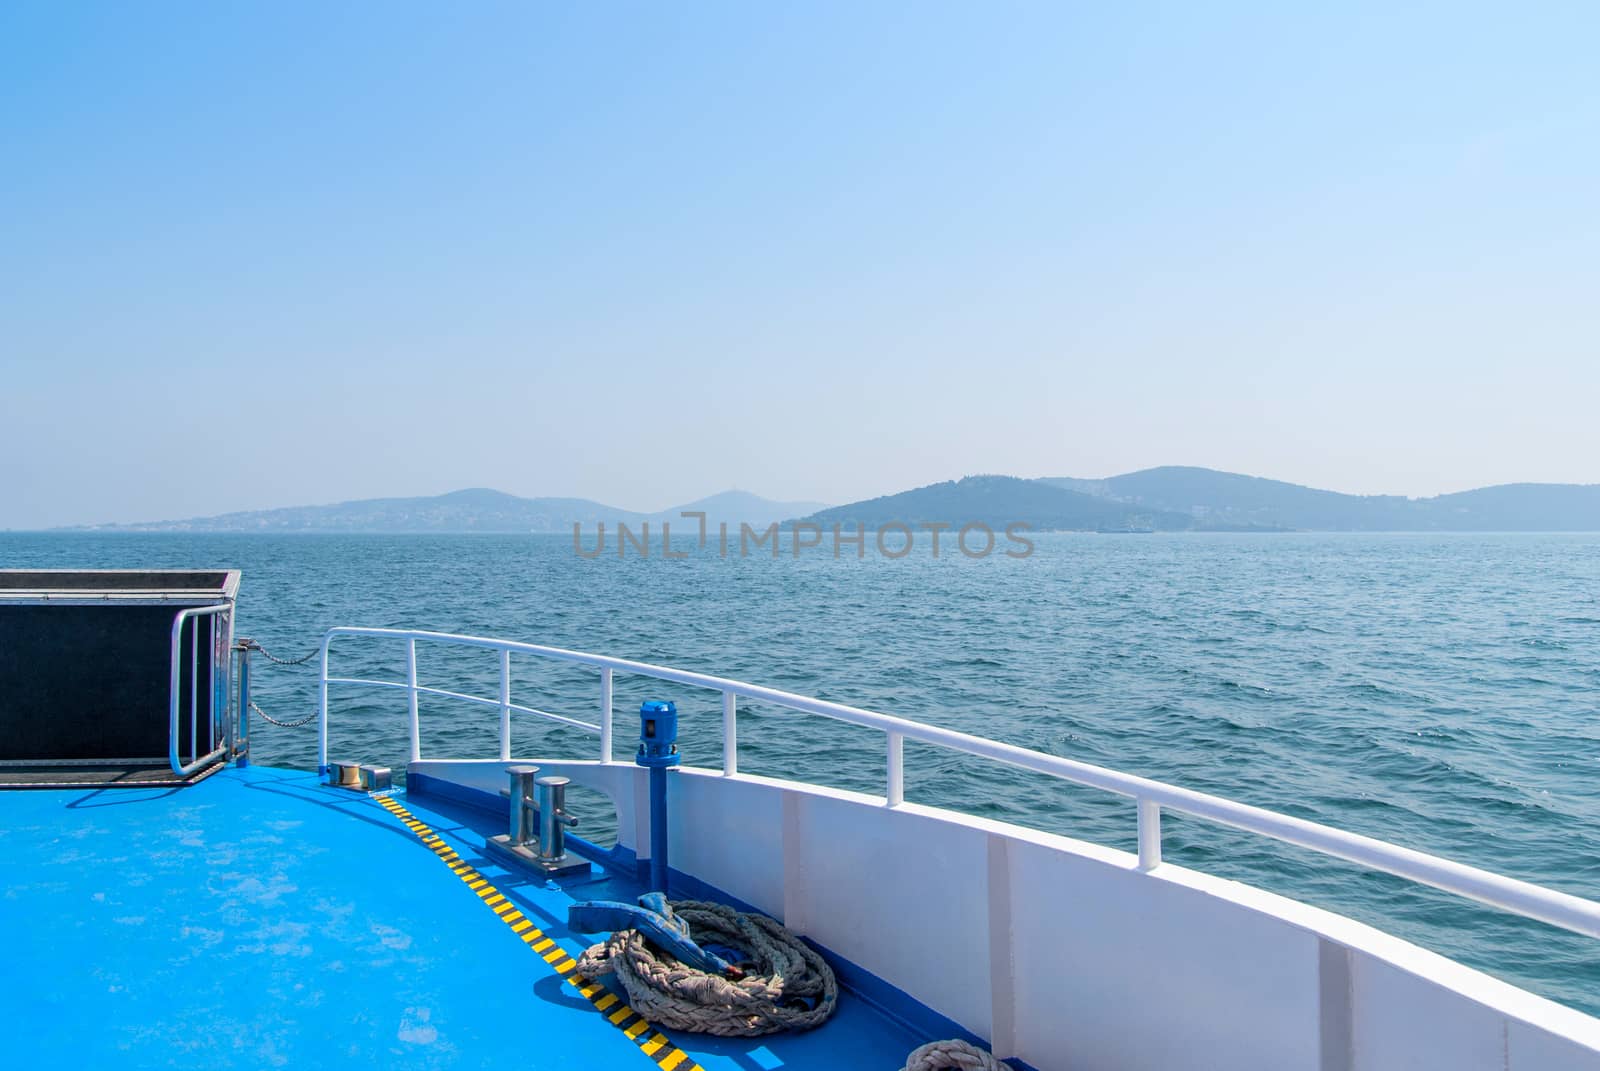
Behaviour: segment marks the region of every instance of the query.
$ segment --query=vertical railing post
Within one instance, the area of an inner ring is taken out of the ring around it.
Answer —
[[[724,776],[734,776],[738,773],[737,754],[737,694],[730,691],[723,691],[722,696],[723,760]]]
[[[327,753],[328,747],[328,690],[329,648],[333,635],[330,631],[324,635],[322,645],[320,661],[318,743],[318,774],[326,774],[329,770]]]
[[[1138,843],[1138,865],[1140,870],[1148,871],[1161,864],[1161,808],[1157,802],[1140,798],[1137,803]]]
[[[607,667],[601,669],[600,714],[600,762],[613,762],[613,670]]]
[[[242,768],[249,766],[249,717],[251,698],[250,644],[247,640],[238,647],[239,671],[239,706],[236,719],[237,730],[234,743],[235,761],[237,767]],[[319,773],[325,764],[325,746],[319,752]]]
[[[191,628],[190,675],[190,736],[191,742],[190,763],[196,762],[198,755],[197,715],[198,707],[198,635],[200,628],[197,618],[191,618],[189,623]]]
[[[209,622],[210,656],[208,660],[208,691],[210,699],[208,705],[208,754],[216,749],[216,736],[218,713],[218,696],[216,668],[218,659],[218,614],[207,615]]]
[[[410,761],[415,762],[420,761],[420,730],[418,704],[419,700],[415,637],[407,637],[407,673],[409,704],[410,734]]]
[[[233,615],[231,609],[222,616],[221,630],[218,639],[223,670],[223,676],[219,686],[224,744],[230,751],[234,751],[236,726],[233,703],[235,686],[233,652],[234,639],[233,630]]]
[[[904,800],[904,737],[902,733],[892,731],[887,733],[887,778],[886,801],[889,807],[899,806]]]
[[[510,690],[511,686],[510,667],[510,649],[502,649],[500,653],[500,758],[507,761],[511,756],[511,711]]]

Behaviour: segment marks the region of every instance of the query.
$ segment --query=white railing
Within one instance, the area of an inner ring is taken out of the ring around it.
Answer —
[[[1163,809],[1194,816],[1346,860],[1593,937],[1600,937],[1600,903],[1328,826],[1098,766],[876,712],[719,677],[599,655],[519,642],[423,631],[338,626],[326,632],[322,644],[318,765],[327,768],[328,685],[343,684],[407,689],[409,696],[411,760],[421,759],[417,700],[420,692],[500,707],[500,754],[510,759],[510,711],[523,712],[600,735],[599,761],[612,762],[613,674],[619,671],[722,693],[724,776],[737,776],[737,704],[739,697],[883,731],[886,735],[886,806],[899,807],[904,801],[903,743],[909,739],[967,753],[1135,799],[1139,867],[1148,872],[1161,864],[1161,821]],[[597,668],[601,673],[599,720],[594,724],[510,702],[509,658],[512,652]],[[423,686],[416,679],[416,644],[420,641],[501,651],[501,697],[494,699]],[[406,683],[328,676],[331,641],[342,634],[405,640],[408,670]]]

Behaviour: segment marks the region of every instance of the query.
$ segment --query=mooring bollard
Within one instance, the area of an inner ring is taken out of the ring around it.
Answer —
[[[525,765],[509,767],[507,771],[510,780],[509,845],[516,848],[525,846],[533,839],[532,811],[535,805],[533,789],[538,767]]]
[[[537,777],[539,767],[530,765],[507,767],[510,784],[502,793],[510,799],[509,833],[492,836],[485,843],[486,852],[500,861],[532,870],[551,878],[589,873],[591,867],[587,861],[567,854],[565,843],[565,828],[578,825],[578,819],[565,811],[565,792],[570,779],[559,776]]]
[[[541,864],[550,867],[559,866],[566,861],[565,827],[578,825],[578,820],[565,812],[565,792],[570,779],[560,776],[547,776],[537,780],[540,821],[539,856]]]

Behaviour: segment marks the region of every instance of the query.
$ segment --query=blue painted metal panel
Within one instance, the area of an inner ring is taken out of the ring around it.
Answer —
[[[253,767],[225,771],[190,789],[0,793],[7,892],[0,899],[0,929],[8,955],[0,995],[14,1022],[6,1052],[14,1063],[67,1059],[78,1065],[326,1066],[349,1061],[398,1061],[409,1067],[517,1065],[647,1071],[654,1063],[567,985],[406,828],[369,797],[319,786],[314,774]],[[863,1001],[844,999],[835,1020],[811,1034],[744,1040],[673,1036],[708,1071],[739,1068],[898,1067],[906,1051],[922,1039]],[[483,829],[447,803],[416,796],[406,804],[570,954],[580,953],[586,940],[565,930],[566,909],[576,899],[631,899],[642,890],[628,874],[607,873],[561,886],[506,872],[482,857]]]

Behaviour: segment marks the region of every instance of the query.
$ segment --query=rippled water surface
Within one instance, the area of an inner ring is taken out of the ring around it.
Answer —
[[[1050,535],[1031,559],[940,557],[833,559],[824,549],[799,558],[720,559],[687,546],[687,560],[578,559],[566,537],[0,535],[0,566],[228,566],[243,569],[238,631],[290,657],[311,649],[331,624],[396,626],[493,635],[671,664],[882,710],[1185,785],[1455,858],[1596,899],[1600,893],[1600,537],[1584,535]],[[1256,837],[1177,817],[1166,822],[1166,858],[1268,888],[1352,915],[1567,1003],[1600,1013],[1600,945]],[[919,745],[907,745],[907,797],[1132,849],[1135,817],[1129,801]],[[882,793],[882,734],[748,704],[740,708],[740,768]],[[331,715],[335,752],[403,767],[407,746],[404,693],[336,688]],[[496,755],[498,712],[430,696],[421,706],[425,755]],[[680,702],[687,761],[717,765],[721,742],[718,696],[619,677],[617,710],[657,697]],[[593,721],[598,707],[597,673],[519,660],[514,667],[516,701]],[[495,695],[495,654],[421,649],[422,683]],[[286,721],[309,713],[315,700],[315,670],[259,667],[256,694],[269,714]],[[335,644],[335,674],[404,679],[403,652],[395,645],[352,638]],[[595,738],[518,716],[517,753],[590,756]],[[254,761],[302,767],[314,763],[314,730],[257,728]]]

